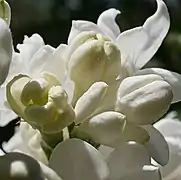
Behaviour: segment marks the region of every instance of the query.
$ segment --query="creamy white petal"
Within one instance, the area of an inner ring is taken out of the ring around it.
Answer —
[[[131,142],[127,143],[122,144],[115,148],[115,149],[109,156],[107,160],[108,166],[110,170],[110,179],[118,179],[122,180],[121,178],[129,174],[136,169],[143,169],[141,168],[145,165],[149,165],[151,163],[151,159],[149,154],[145,147],[144,146],[137,143]]]
[[[97,115],[84,122],[79,128],[80,132],[84,132],[86,134],[92,139],[96,142],[104,145],[111,146],[115,146],[115,143],[121,138],[123,130],[125,126],[126,122],[126,118],[123,114],[116,112],[112,111],[108,111]]]
[[[12,45],[13,47],[11,33],[9,28],[6,22],[2,19],[0,19],[0,85],[4,82],[8,74],[10,63],[12,59],[12,50],[13,52]]]
[[[150,138],[149,140],[145,145],[148,150],[150,154],[154,159],[156,161],[163,166],[167,164],[169,159],[169,148],[167,143],[163,135],[155,128],[151,125],[144,126],[145,130],[146,129],[150,136]]]
[[[112,8],[110,9],[109,9],[103,12],[99,17],[97,21],[98,28],[99,27],[102,31],[104,35],[105,35],[114,41],[115,41],[117,37],[120,33],[120,31],[119,27],[116,23],[116,16],[121,13],[119,10]]]
[[[24,87],[30,80],[30,78],[28,76],[24,75],[17,75],[19,76],[15,76],[7,85],[6,90],[6,96],[9,104],[12,110],[21,117],[25,119],[26,119],[24,113],[25,106],[22,104],[21,99],[21,93]]]
[[[61,179],[69,180],[73,180],[71,179],[78,180],[104,180],[108,177],[108,173],[109,173],[107,165],[104,160],[101,154],[92,146],[84,141],[77,139],[69,139],[57,145],[57,146],[53,151],[51,156],[49,162],[50,167],[60,176],[63,178]]]
[[[158,68],[146,68],[148,69],[144,69],[136,72],[136,75],[152,74],[156,74],[160,76],[171,85],[173,93],[173,99],[172,103],[177,103],[175,102],[181,101],[181,92],[180,94],[181,88],[181,75],[175,72],[172,72],[164,69]]]
[[[70,43],[73,39],[74,38],[80,33],[84,31],[93,31],[97,33],[102,33],[100,29],[97,25],[92,22],[88,21],[84,21],[79,20],[75,21],[72,21],[72,25],[69,35],[68,40],[68,44],[70,44]]]
[[[137,70],[143,67],[153,56],[156,52],[160,46],[167,33],[169,29],[170,23],[170,19],[167,8],[165,4],[162,0],[157,0],[157,10],[155,14],[146,20],[142,27],[137,27],[133,29],[121,33],[117,40],[117,42],[123,55],[130,58],[128,59],[133,62]]]
[[[75,122],[78,123],[76,124],[81,123],[93,113],[99,105],[99,104],[104,97],[106,93],[108,86],[106,83],[102,82],[96,82],[79,98],[76,104],[74,109],[76,114],[76,117]]]

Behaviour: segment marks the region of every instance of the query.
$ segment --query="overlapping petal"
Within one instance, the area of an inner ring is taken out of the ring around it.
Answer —
[[[64,179],[67,180],[73,180],[71,179],[78,180],[104,180],[108,177],[109,171],[107,165],[102,156],[94,147],[84,141],[77,139],[70,139],[61,143],[54,149],[50,158],[49,163],[50,167],[60,176]]]
[[[155,75],[142,75],[138,76],[132,76],[124,79],[120,85],[118,90],[116,103],[115,110],[122,113],[126,115],[128,122],[130,122],[136,124],[148,124],[158,119],[168,110],[171,103],[173,97],[172,92],[171,86],[160,77],[161,76]]]
[[[109,178],[112,180],[117,179],[121,180],[123,179],[127,180],[126,176],[130,177],[130,176],[134,177],[134,172],[132,175],[132,172],[138,171],[141,178],[141,174],[144,173],[141,171],[144,165],[151,165],[151,158],[148,152],[143,145],[137,144],[139,143],[130,142],[129,143],[125,143],[117,146],[113,152],[111,152],[107,159],[108,166],[110,170],[110,174]]]
[[[23,44],[19,44],[18,43],[17,48],[20,52],[20,55],[23,62],[28,66],[29,63],[31,59],[42,46],[44,46],[44,42],[41,36],[37,34],[33,34],[31,37],[25,36],[24,39]],[[27,66],[26,68],[28,68]]]
[[[163,166],[167,164],[169,159],[169,150],[168,145],[163,135],[155,128],[151,125],[147,125],[143,127],[146,129],[150,136],[150,138],[149,140],[145,145],[149,152],[152,157],[156,161]]]
[[[97,21],[97,24],[93,23],[89,21],[83,21],[77,20],[79,21],[74,21],[73,20],[72,25],[68,39],[68,44],[80,33],[86,31],[93,31],[97,33],[102,33],[100,34],[106,35],[106,36],[114,41],[115,41],[117,37],[120,33],[120,31],[118,26],[116,23],[115,19],[118,14],[120,14],[120,11],[113,8],[105,11],[100,15]]]
[[[100,104],[101,101],[105,96],[108,86],[106,83],[102,82],[96,82],[80,97],[76,104],[74,110],[75,108],[76,117],[75,121],[78,125],[78,123],[82,123],[85,119],[92,115],[96,109],[97,109]]]
[[[39,131],[32,128],[29,124],[25,122],[21,122],[19,129],[13,137],[8,143],[4,144],[4,149],[8,152],[20,152],[30,156],[44,163],[44,164],[48,164],[48,160],[43,149],[42,150],[41,143],[42,141],[40,132]]]

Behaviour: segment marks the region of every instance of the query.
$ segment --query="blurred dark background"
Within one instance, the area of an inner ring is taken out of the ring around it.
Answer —
[[[25,34],[26,35],[30,36],[34,33],[39,33],[43,37],[46,44],[49,44],[55,47],[62,43],[66,43],[69,32],[71,25],[71,20],[87,20],[95,22],[100,14],[100,13],[109,8],[113,7],[121,10],[122,14],[116,19],[122,31],[132,28],[136,26],[142,25],[146,19],[154,13],[156,9],[156,0],[7,0],[10,5],[12,10],[12,14],[11,29],[13,34],[14,44],[15,46],[18,43],[22,43]],[[147,67],[160,67],[168,69],[177,72],[181,74],[181,0],[165,0],[170,14],[171,20],[171,27],[168,35],[161,47]],[[172,105],[171,110],[176,110],[181,113],[181,102],[176,104]]]

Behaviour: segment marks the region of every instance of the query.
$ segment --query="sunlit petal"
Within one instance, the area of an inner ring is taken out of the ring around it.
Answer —
[[[119,10],[112,8],[110,9],[109,9],[103,12],[99,17],[97,21],[97,24],[104,34],[105,35],[114,41],[115,41],[117,37],[120,33],[120,31],[119,27],[116,23],[116,16],[121,13]]]
[[[142,27],[137,27],[133,29],[121,33],[117,40],[118,45],[123,55],[129,58],[129,61],[132,61],[136,68],[137,69],[139,69],[143,67],[153,56],[156,52],[160,46],[167,33],[169,29],[170,24],[170,20],[167,8],[165,4],[162,0],[157,0],[157,10],[155,14],[146,20],[146,21]]]

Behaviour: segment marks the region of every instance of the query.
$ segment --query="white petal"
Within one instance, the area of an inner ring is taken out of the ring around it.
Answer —
[[[38,50],[36,54],[34,55],[29,63],[29,70],[31,71],[30,74],[31,72],[31,77],[39,77],[43,70],[44,71],[48,71],[48,69],[45,69],[49,67],[46,67],[49,62],[49,66],[51,67],[52,66],[53,62],[54,59],[51,59],[54,51],[54,48],[50,47],[52,46],[46,45],[44,46]],[[50,60],[51,62],[51,66],[50,65]]]
[[[27,74],[28,72],[26,70],[26,66],[24,62],[26,62],[22,60],[20,54],[15,52],[13,52],[12,58],[9,69],[8,75],[5,81],[2,85],[4,87],[6,87],[6,85],[12,78],[18,74]]]
[[[41,146],[42,140],[40,132],[32,128],[29,124],[25,122],[21,122],[20,126],[16,133],[10,140],[8,143],[4,144],[4,149],[8,152],[20,152],[24,154],[26,154],[44,163],[44,164],[48,164],[48,160]]]
[[[110,9],[109,9],[103,12],[99,17],[97,21],[97,24],[104,34],[105,35],[114,41],[115,41],[117,37],[120,33],[120,31],[119,27],[116,23],[116,19],[115,21],[117,15],[121,13],[119,10],[112,8]]]
[[[18,116],[11,110],[0,110],[0,126],[5,126],[6,125]]]
[[[170,20],[167,8],[165,4],[162,0],[157,0],[157,10],[155,14],[146,20],[146,21],[142,27],[137,27],[133,29],[124,32],[118,37],[117,42],[123,55],[130,58],[130,61],[132,61],[137,69],[139,69],[143,67],[153,56],[156,52],[160,46],[167,33],[169,29],[170,24]]]
[[[141,167],[143,168],[135,169],[127,174],[120,178],[119,180],[160,180],[162,179],[161,176],[159,169],[160,168],[150,165],[144,165],[146,166]]]
[[[21,57],[25,63],[27,63],[28,66],[29,64],[30,59],[34,56],[34,55],[44,44],[44,42],[41,36],[37,34],[33,34],[31,37],[25,36],[24,39],[23,44],[19,44],[18,43],[17,48],[20,52]]]
[[[159,75],[166,81],[171,85],[173,93],[173,99],[172,103],[177,103],[175,102],[181,101],[181,92],[180,94],[181,88],[181,75],[177,73],[169,71],[164,69],[158,68],[147,68],[149,69],[144,69],[137,72],[136,71],[136,75],[152,74],[156,74]]]
[[[118,179],[122,180],[121,177],[123,177],[136,169],[142,168],[144,165],[148,165],[151,163],[151,159],[148,152],[144,146],[137,143],[129,142],[130,143],[126,143],[122,144],[116,148],[115,149],[109,156],[107,160],[109,169],[110,169],[110,179]]]
[[[111,146],[115,146],[115,142],[116,142],[121,138],[122,134],[124,128],[126,123],[126,119],[124,115],[120,113],[112,111],[108,111],[97,115],[86,121],[81,125],[80,125],[79,129],[80,131],[85,133],[92,139],[96,142],[104,145]]]
[[[160,120],[156,123],[155,122],[154,127],[160,131],[162,133],[164,137],[180,137],[181,139],[181,125],[180,121],[177,120],[179,119],[172,118],[168,118],[166,115],[166,117]]]
[[[79,123],[81,123],[93,113],[99,104],[102,99],[105,95],[108,85],[106,83],[102,82],[96,82],[80,97],[75,106],[76,120],[74,121],[78,124]]]
[[[12,59],[12,48],[13,44],[12,43],[12,39],[10,30],[7,24],[4,20],[0,19],[0,85],[4,82],[8,74],[10,63]]]
[[[84,31],[93,31],[97,33],[102,33],[99,27],[95,24],[89,21],[83,21],[80,20],[76,21],[72,21],[72,25],[68,39],[68,43],[69,45],[73,38],[74,38],[80,33]]]
[[[168,145],[165,139],[161,133],[151,125],[144,126],[145,130],[146,129],[150,136],[150,138],[149,140],[145,145],[153,159],[163,166],[167,164],[169,159],[169,150]]]
[[[50,167],[58,173],[56,174],[61,175],[62,179],[69,180],[100,180],[105,180],[107,177],[109,172],[106,164],[103,159],[102,155],[92,146],[84,141],[77,139],[69,139],[57,145],[57,146],[53,151],[51,156],[49,162]]]
[[[43,70],[46,71],[53,73],[57,77],[61,84],[65,81],[66,72],[65,65],[64,52],[65,54],[66,45],[62,44],[60,44],[55,50],[53,53],[52,57],[49,59],[47,59],[47,63],[44,58],[44,62],[41,62],[45,64],[44,65]],[[36,62],[35,63],[36,65]]]
[[[164,179],[165,180],[177,180],[181,179],[181,138],[181,122],[180,122],[174,119],[176,118],[171,118],[167,116],[166,118],[162,119],[156,123],[154,124],[155,128],[156,128],[162,133],[166,140],[168,144],[169,148],[169,160],[167,165],[162,168],[161,167],[161,172]]]

